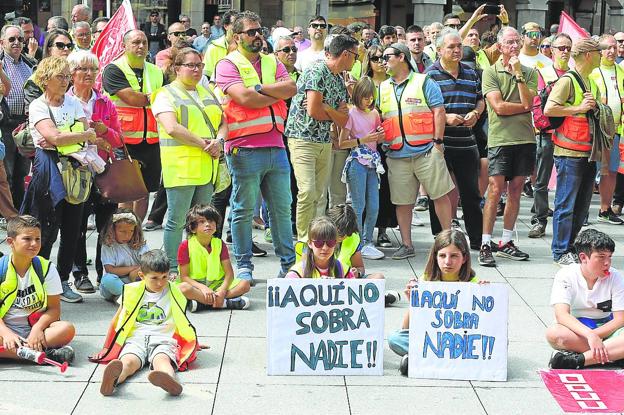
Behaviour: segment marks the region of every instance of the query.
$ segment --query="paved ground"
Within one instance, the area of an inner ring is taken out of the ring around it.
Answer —
[[[0,402],[0,413],[53,414],[115,414],[140,412],[158,414],[178,412],[184,404],[184,412],[198,414],[292,414],[367,414],[390,413],[427,414],[556,414],[562,412],[541,382],[536,370],[547,366],[551,350],[543,337],[545,328],[553,319],[548,303],[552,278],[557,269],[550,257],[550,225],[545,239],[528,239],[530,199],[523,199],[518,229],[519,239],[517,245],[530,254],[530,262],[516,262],[499,259],[497,268],[476,267],[480,279],[507,283],[510,288],[509,339],[509,374],[507,383],[407,379],[398,373],[399,358],[385,347],[384,377],[267,377],[266,370],[265,278],[277,275],[278,262],[273,254],[254,261],[259,284],[251,292],[252,305],[249,310],[208,312],[189,315],[203,342],[210,345],[210,350],[201,352],[193,370],[179,375],[184,387],[183,396],[176,398],[169,397],[148,383],[144,372],[118,389],[116,397],[103,398],[99,393],[102,368],[87,361],[86,356],[101,348],[107,326],[116,309],[96,294],[87,296],[83,304],[63,304],[63,318],[75,323],[78,333],[72,345],[78,353],[75,364],[63,376],[51,368],[9,363],[0,363],[0,386],[3,392]],[[432,239],[428,228],[413,227],[417,257],[408,261],[368,261],[367,270],[385,272],[388,289],[401,289],[410,277],[421,273]],[[613,265],[621,269],[624,243],[624,227],[592,223],[595,227],[611,234],[618,244]],[[386,309],[386,335],[399,327],[408,302]],[[151,248],[161,246],[162,231],[147,233]],[[270,248],[258,230],[253,233],[264,248]],[[95,235],[89,235],[89,252],[93,252]],[[598,207],[593,204],[590,222],[594,222]],[[500,221],[495,228],[495,236],[500,237],[501,227]],[[6,243],[1,243],[0,250],[7,251]],[[428,222],[428,214],[420,216]],[[399,232],[393,231],[395,242]]]

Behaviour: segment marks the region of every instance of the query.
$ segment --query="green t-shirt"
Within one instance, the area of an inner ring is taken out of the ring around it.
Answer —
[[[490,105],[488,105],[488,147],[494,147],[523,144],[531,143],[535,143],[535,133],[533,127],[531,112],[512,115],[501,116],[497,115]],[[488,93],[496,91],[500,92],[503,100],[512,103],[521,103],[519,90],[517,84],[513,79],[513,75],[507,71],[502,65],[502,61],[500,58],[495,64],[483,70],[482,88],[484,98]],[[528,88],[533,91],[537,91],[537,70],[522,66],[521,70],[524,76]]]

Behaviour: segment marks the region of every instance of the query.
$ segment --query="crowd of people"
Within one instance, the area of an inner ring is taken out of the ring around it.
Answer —
[[[580,230],[587,221],[593,192],[601,194],[597,221],[618,225],[624,201],[624,160],[621,152],[624,39],[623,32],[573,40],[552,26],[549,33],[532,21],[513,29],[503,5],[491,30],[481,33],[474,27],[485,15],[481,5],[465,23],[452,13],[426,27],[382,26],[377,32],[369,24],[330,25],[324,16],[313,16],[306,27],[286,28],[280,20],[269,30],[256,13],[229,11],[202,25],[199,35],[185,14],[165,29],[156,9],[149,14],[149,21],[123,35],[123,55],[103,67],[90,49],[108,22],[105,17],[89,22],[90,10],[81,4],[72,10],[71,25],[60,15],[49,19],[44,43],[38,45],[31,20],[21,17],[1,29],[0,93],[3,97],[1,129],[0,206],[12,252],[6,282],[19,283],[18,298],[2,302],[0,336],[10,355],[21,343],[71,361],[72,324],[58,321],[59,301],[80,302],[83,294],[97,291],[88,273],[89,256],[94,253],[98,287],[103,299],[122,302],[111,327],[113,335],[130,319],[138,331],[131,337],[112,336],[94,361],[108,362],[101,391],[106,395],[149,360],[153,367],[151,382],[176,395],[182,391],[172,372],[194,358],[196,335],[188,331],[184,312],[216,308],[248,309],[247,293],[255,285],[253,257],[268,255],[252,239],[252,227],[263,229],[280,262],[277,278],[383,278],[383,274],[367,274],[363,261],[384,259],[383,249],[393,247],[386,229],[399,226],[400,242],[391,259],[401,260],[416,256],[410,227],[423,225],[417,212],[428,211],[435,240],[423,278],[434,281],[478,281],[470,264],[470,250],[477,251],[480,266],[496,266],[495,256],[524,262],[530,257],[513,243],[521,195],[534,198],[531,238],[544,238],[549,216],[553,220],[552,257],[563,268],[552,291],[558,324],[547,336],[555,348],[573,351],[553,357],[555,367],[579,367],[624,357],[616,337],[601,343],[624,324],[621,282],[607,284],[596,299],[585,292],[621,275],[610,268],[613,241],[605,234]],[[101,195],[95,177],[128,155],[140,163],[141,179],[155,199],[149,212],[149,196],[116,204]],[[163,228],[163,251],[149,249],[143,233]],[[148,344],[139,338],[152,334],[149,318],[165,319],[167,326]],[[389,340],[392,349],[405,356],[408,338],[403,330]],[[88,228],[98,230],[97,252],[85,252]],[[558,286],[586,280],[576,299]],[[557,174],[553,209],[547,196],[554,165]],[[496,242],[492,234],[497,216],[502,216],[502,235]],[[33,141],[31,150],[16,138],[24,128]],[[162,301],[166,314],[157,316],[149,308]],[[59,238],[56,265],[49,264],[52,247]],[[26,320],[33,311],[45,311],[36,324]],[[400,293],[386,292],[386,305],[398,301]],[[41,265],[46,270],[39,284],[34,275]],[[591,318],[594,327],[569,316]],[[596,306],[608,300],[609,310]],[[95,83],[101,71],[101,90]]]

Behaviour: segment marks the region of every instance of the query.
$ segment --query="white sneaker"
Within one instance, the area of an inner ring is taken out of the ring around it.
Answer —
[[[376,248],[371,244],[369,243],[364,246],[361,251],[361,254],[363,258],[376,260],[385,258],[385,254]]]
[[[425,226],[424,222],[421,220],[417,212],[415,211],[413,211],[413,215],[411,224],[413,225],[411,226],[416,226],[420,227]]]
[[[96,228],[95,214],[91,214],[88,219],[87,228],[87,230],[95,230]]]

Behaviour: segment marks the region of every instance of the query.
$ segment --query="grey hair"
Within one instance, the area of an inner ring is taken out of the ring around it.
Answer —
[[[497,43],[502,43],[502,40],[504,36],[507,32],[510,32],[515,34],[519,36],[519,32],[514,28],[510,26],[504,26],[504,27],[500,29],[497,35]]]
[[[8,31],[8,29],[14,28],[18,30],[22,38],[24,35],[24,33],[20,26],[14,25],[6,25],[4,26],[3,26],[0,32],[0,36],[4,39],[7,31]]]
[[[441,30],[445,27],[439,22],[434,22],[428,27],[431,29],[436,29]]]
[[[62,29],[68,31],[69,29],[69,25],[66,19],[62,16],[53,16],[48,19],[47,24],[54,26],[51,28],[55,28]]]
[[[180,14],[179,17],[178,21],[179,20],[180,21],[184,18],[188,18],[190,22],[190,18],[189,16],[184,14]]]
[[[80,10],[80,12],[87,16],[91,15],[90,14],[90,9],[87,5],[81,4],[77,4],[77,5],[73,7],[77,7],[77,10]]]
[[[289,41],[293,41],[293,38],[290,36],[281,36],[276,40],[275,45],[275,52],[277,52],[278,48],[277,46],[280,44],[280,41],[285,40]]]
[[[461,40],[462,39],[460,34],[459,34],[458,30],[451,28],[444,28],[439,34],[436,39],[435,44],[436,48],[440,49],[443,45],[446,37],[449,36],[457,37]]]
[[[76,22],[73,26],[74,29],[83,28],[87,28],[90,30],[91,30],[91,26],[88,22],[84,21],[78,21],[80,22]]]
[[[99,62],[97,56],[92,53],[92,52],[84,50],[80,50],[72,52],[68,55],[67,60],[71,72],[72,72],[85,63],[95,67],[99,67]]]

